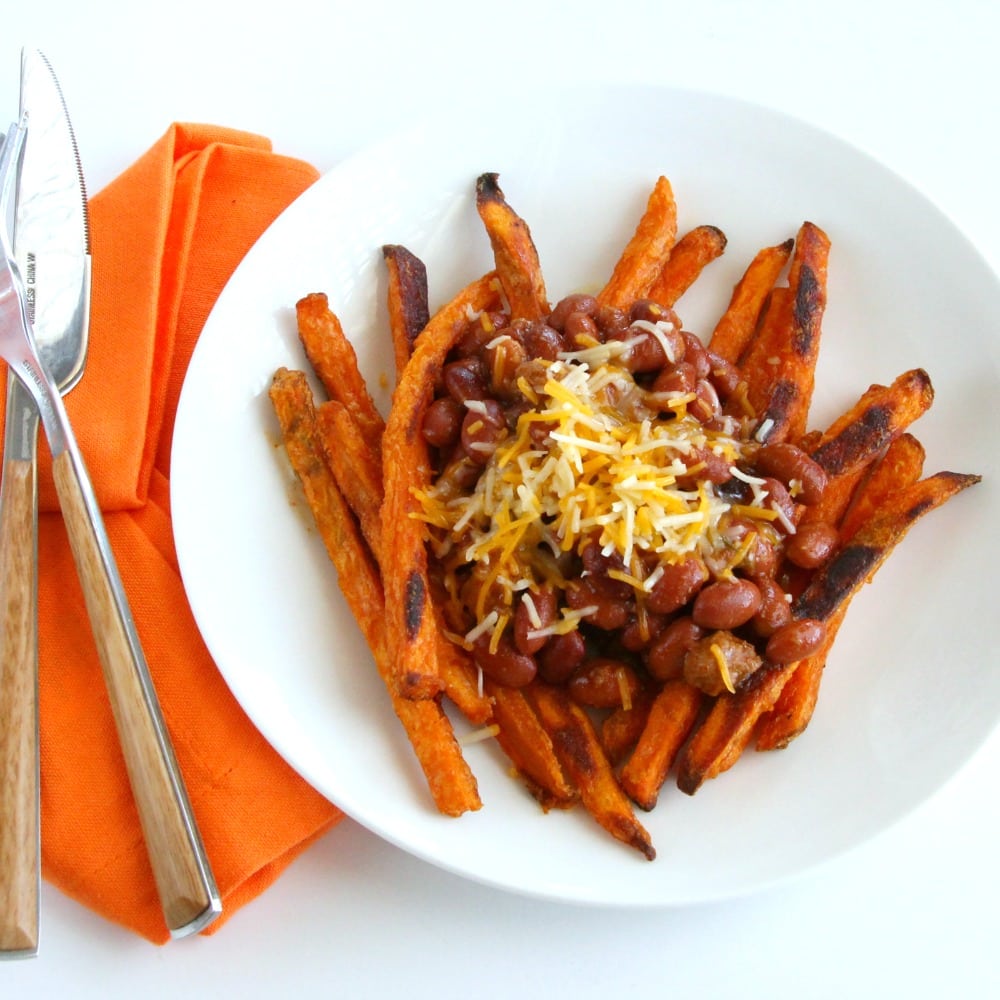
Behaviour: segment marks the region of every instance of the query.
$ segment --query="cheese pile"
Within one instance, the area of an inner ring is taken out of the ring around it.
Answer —
[[[458,600],[454,574],[473,564],[478,570],[479,590],[473,611],[475,623],[464,638],[468,643],[484,632],[499,633],[507,623],[517,595],[543,584],[563,588],[569,559],[596,539],[605,557],[616,555],[625,571],[610,574],[631,584],[639,594],[652,590],[666,565],[696,551],[708,555],[728,545],[719,535],[720,520],[735,506],[711,482],[697,477],[706,449],[729,462],[731,474],[747,483],[753,499],[738,506],[740,512],[766,520],[775,518],[758,480],[738,468],[745,446],[735,421],[723,424],[724,430],[710,430],[686,411],[693,394],[658,401],[655,410],[643,405],[644,392],[617,359],[630,347],[627,339],[559,355],[556,361],[532,361],[532,371],[517,378],[517,388],[530,406],[490,458],[471,493],[455,497],[429,490],[416,493],[436,559],[446,568],[445,588]],[[588,610],[564,608],[550,632],[570,631]],[[468,401],[471,410],[483,404]]]

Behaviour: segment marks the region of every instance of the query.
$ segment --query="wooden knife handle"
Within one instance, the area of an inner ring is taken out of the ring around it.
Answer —
[[[53,475],[105,677],[106,685],[166,922],[174,936],[182,936],[205,926],[222,910],[143,655],[140,648],[108,542],[85,470],[70,450],[53,458]]]
[[[36,575],[35,474],[33,462],[7,459],[3,469],[3,503],[0,509],[0,957],[26,957],[37,953],[39,918],[39,828]]]

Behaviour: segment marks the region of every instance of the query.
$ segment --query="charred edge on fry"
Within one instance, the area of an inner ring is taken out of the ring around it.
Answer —
[[[808,357],[813,347],[813,342],[819,333],[820,323],[820,313],[824,304],[824,293],[823,288],[812,267],[804,264],[801,269],[793,307],[795,332],[792,343],[793,348],[800,357]]]
[[[728,243],[728,239],[723,231],[719,228],[713,225],[706,225],[706,230],[715,236],[715,242],[720,254],[724,251]]]
[[[799,389],[795,382],[787,379],[781,379],[774,386],[769,403],[760,424],[775,428],[782,428],[787,423],[789,416],[799,397]]]
[[[412,641],[419,632],[423,620],[424,610],[426,603],[426,592],[422,576],[415,570],[409,574],[406,583],[404,599],[405,627],[407,638]]]
[[[838,554],[796,603],[796,618],[814,618],[826,621],[841,605],[844,598],[860,581],[867,577],[884,552],[882,548],[860,544],[849,545]]]
[[[611,822],[617,830],[616,838],[641,852],[648,861],[653,861],[656,857],[656,851],[650,841],[635,829],[634,825],[629,823],[623,818],[614,817]]]
[[[950,496],[972,485],[981,482],[982,477],[978,475],[947,472],[940,472],[936,478],[947,481],[953,485],[948,494]],[[909,524],[913,523],[926,512],[940,505],[941,500],[933,497],[928,497],[914,503],[906,512],[905,516]]]
[[[504,197],[499,187],[498,180],[499,174],[494,172],[492,173],[484,173],[477,178],[476,185],[477,200],[481,202],[488,201],[504,202]]]
[[[888,443],[893,431],[893,420],[894,406],[880,403],[869,408],[859,418],[834,438],[814,451],[812,457],[831,475],[837,475],[854,463],[860,455],[875,453]]]
[[[430,319],[429,310],[427,277],[425,264],[404,246],[396,244],[383,245],[383,255],[386,261],[394,261],[397,271],[401,295],[407,306],[406,312],[409,323],[407,334],[411,347],[420,331],[426,326]]]

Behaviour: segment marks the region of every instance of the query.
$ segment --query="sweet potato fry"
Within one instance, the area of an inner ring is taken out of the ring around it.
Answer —
[[[299,337],[311,366],[331,399],[336,399],[349,410],[366,438],[378,441],[384,429],[384,420],[376,407],[358,367],[356,354],[335,313],[330,309],[327,296],[322,293],[312,293],[296,302],[296,314]]]
[[[510,206],[498,184],[498,174],[485,172],[476,181],[476,205],[492,246],[498,275],[514,319],[542,320],[549,310],[544,281],[537,252],[527,224]]]
[[[811,618],[829,622],[845,609],[849,601],[873,575],[916,520],[962,490],[979,481],[980,476],[942,472],[893,493],[882,507],[826,565],[819,570],[795,603],[792,614],[797,618]],[[744,689],[718,697],[707,717],[681,755],[678,784],[682,791],[693,794],[704,782],[732,765],[749,742],[759,718],[774,706],[783,688],[794,672],[796,663],[777,667],[766,664],[751,676]]]
[[[826,234],[812,223],[806,222],[799,228],[791,258],[787,293],[773,295],[767,319],[749,345],[738,365],[747,386],[747,398],[761,425],[767,428],[766,441],[773,443],[785,440],[795,441],[805,433],[820,345],[822,321],[826,303],[827,271],[830,243]]]
[[[550,735],[556,755],[569,777],[577,787],[584,806],[599,824],[621,842],[637,849],[649,860],[655,859],[655,851],[648,833],[636,817],[630,801],[621,789],[611,766],[604,753],[590,717],[570,699],[564,689],[536,682],[524,690],[538,714],[542,725]]]
[[[411,354],[416,338],[429,321],[428,288],[426,269],[422,261],[406,248],[400,245],[385,245],[382,249],[388,277],[387,299],[390,333],[394,353],[397,377],[402,371]]]
[[[396,690],[408,698],[434,697],[442,688],[436,657],[437,624],[431,600],[422,522],[412,516],[419,508],[413,490],[428,486],[431,474],[427,447],[421,432],[421,420],[433,390],[434,378],[455,338],[459,335],[470,310],[479,311],[497,305],[496,275],[491,272],[471,284],[434,315],[421,335],[397,385],[382,443],[384,497],[381,512],[381,559],[386,608],[386,626],[393,652],[393,673]]]
[[[281,429],[286,453],[299,480],[325,546],[336,569],[345,598],[371,650],[382,679],[388,687],[394,709],[407,734],[438,810],[453,817],[481,807],[476,780],[464,759],[447,716],[435,700],[413,701],[397,697],[393,690],[388,653],[385,645],[383,593],[375,563],[361,536],[350,509],[340,493],[325,460],[316,429],[314,403],[304,374],[280,368],[275,374],[269,394]]]
[[[890,386],[873,385],[843,415],[833,422],[811,449],[811,456],[832,476],[842,475],[868,464],[883,451],[885,447],[928,409],[932,403],[934,394],[929,375],[922,369],[912,369],[898,376]]]
[[[894,492],[917,481],[922,474],[925,457],[923,445],[910,433],[903,433],[890,444],[883,457],[875,464],[866,480],[861,483],[839,523],[840,544],[845,544],[852,539],[862,525],[871,519]]]
[[[419,701],[395,697],[391,700],[394,710],[404,728],[426,780],[435,805],[442,814],[455,817],[480,809],[482,804],[475,777],[464,758],[449,719],[438,700],[427,699]]]
[[[535,798],[545,810],[570,807],[579,797],[572,783],[568,781],[556,755],[551,738],[540,722],[534,709],[522,690],[501,686],[486,678],[485,688],[493,703],[492,718],[500,729],[495,738]]]
[[[371,552],[361,539],[352,514],[326,462],[317,425],[315,404],[306,376],[302,372],[281,368],[275,373],[269,393],[270,399],[281,429],[283,444],[290,463],[299,480],[322,541],[343,582],[347,582],[349,592],[344,594],[365,636],[377,632],[382,598],[378,570]]]
[[[633,235],[620,256],[607,283],[597,296],[599,304],[627,310],[632,302],[646,295],[673,249],[677,230],[677,210],[672,188],[667,178],[660,176],[648,199],[646,208]]]
[[[666,682],[653,702],[646,725],[635,749],[622,770],[620,780],[623,790],[641,808],[648,811],[655,807],[659,792],[682,746],[687,739],[698,717],[702,700],[701,692],[685,681],[679,679]]]
[[[781,244],[763,248],[755,256],[734,288],[729,304],[717,323],[709,339],[708,346],[713,353],[734,364],[738,363],[753,335],[762,314],[767,298],[790,257],[794,246],[794,240],[790,239]]]
[[[691,230],[678,240],[649,289],[647,297],[665,307],[672,308],[703,271],[705,267],[724,252],[727,241],[723,232],[715,226],[703,225]]]
[[[653,702],[653,694],[645,689],[633,698],[628,708],[623,705],[611,711],[602,721],[600,727],[600,740],[606,756],[613,766],[617,766],[624,761],[634,749],[646,725]]]
[[[380,513],[382,494],[382,469],[379,449],[363,438],[360,427],[345,406],[335,399],[321,402],[316,409],[317,429],[327,462],[344,497],[359,520],[364,538],[378,556],[380,542]]]

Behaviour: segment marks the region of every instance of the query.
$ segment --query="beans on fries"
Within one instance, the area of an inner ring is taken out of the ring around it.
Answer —
[[[570,294],[551,306],[530,228],[508,202],[494,173],[476,181],[476,203],[496,267],[431,314],[425,266],[399,244],[381,248],[388,273],[388,331],[397,382],[387,417],[376,411],[347,336],[322,292],[307,293],[295,306],[302,345],[327,399],[315,400],[304,372],[276,371],[270,394],[285,446],[351,608],[441,813],[456,816],[482,806],[445,704],[497,744],[543,810],[583,806],[609,834],[651,860],[656,851],[635,810],[652,810],[670,773],[688,795],[735,764],[748,747],[782,749],[807,729],[831,648],[849,604],[918,519],[979,480],[977,474],[923,473],[924,450],[909,429],[934,400],[930,379],[920,368],[868,389],[825,430],[807,427],[826,302],[830,240],[820,227],[804,221],[794,237],[756,253],[705,340],[684,328],[674,306],[727,246],[722,229],[701,224],[678,238],[675,193],[666,177],[658,177],[632,237],[597,294]]]

